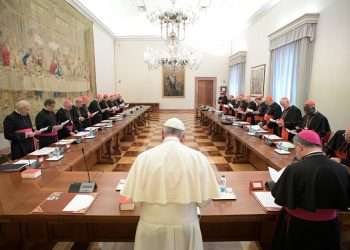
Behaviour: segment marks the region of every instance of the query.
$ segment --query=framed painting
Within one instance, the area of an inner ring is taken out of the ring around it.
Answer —
[[[266,65],[265,64],[263,65],[256,66],[251,68],[251,72],[250,89],[250,95],[253,96],[263,96],[264,94],[265,75],[265,69]]]
[[[174,67],[163,66],[162,75],[162,80],[163,78],[162,85],[163,97],[176,98],[184,98],[185,96],[185,68],[183,67],[178,67],[174,68]]]

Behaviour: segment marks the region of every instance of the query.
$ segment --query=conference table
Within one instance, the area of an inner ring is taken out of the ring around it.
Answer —
[[[139,210],[138,206],[134,211],[119,211],[119,195],[115,188],[120,179],[126,179],[127,172],[90,172],[91,178],[98,186],[96,199],[85,214],[67,214],[60,212],[54,214],[40,213],[33,213],[33,210],[53,192],[67,192],[69,185],[73,182],[82,182],[87,180],[87,172],[82,168],[78,166],[82,156],[80,150],[83,144],[73,145],[66,154],[62,163],[52,163],[44,162],[41,176],[36,179],[22,179],[19,173],[0,173],[0,249],[51,249],[58,241],[71,241],[83,244],[90,242],[124,242],[133,241],[139,216]],[[200,224],[204,241],[257,241],[264,250],[270,248],[278,212],[269,212],[264,209],[253,196],[249,188],[251,181],[266,181],[270,179],[267,171],[252,171],[250,172],[218,172],[217,175],[225,175],[227,179],[227,185],[232,188],[238,200],[230,201],[213,201],[205,207],[200,209]],[[144,108],[108,130],[103,130],[98,133],[96,139],[85,145],[87,157],[95,155],[92,159],[101,160],[107,147],[116,150],[117,142],[113,141],[117,134],[123,134],[122,138],[128,138],[136,133],[139,126],[145,126],[143,114],[148,109]],[[348,214],[341,213],[340,218],[343,223],[343,231],[348,229],[349,219]]]
[[[214,141],[217,137],[220,140],[224,139],[226,142],[226,153],[232,155],[232,163],[250,163],[258,170],[262,170],[266,171],[269,166],[277,170],[279,170],[285,167],[292,162],[295,157],[295,153],[292,149],[288,155],[280,155],[274,151],[275,145],[269,145],[263,140],[260,137],[249,135],[247,129],[235,126],[222,124],[221,117],[214,111],[200,111],[200,120],[202,125],[206,125],[208,128],[208,134],[211,135]]]

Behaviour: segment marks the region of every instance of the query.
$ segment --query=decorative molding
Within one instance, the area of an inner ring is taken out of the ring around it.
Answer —
[[[229,57],[229,66],[233,66],[233,65],[241,63],[245,63],[246,61],[247,51],[239,51]]]
[[[107,33],[115,39],[115,34],[111,31],[107,25],[106,25],[97,17],[87,8],[80,2],[77,0],[65,0],[65,1],[78,11],[87,18],[91,21],[97,24]]]
[[[247,24],[247,28],[257,22],[262,18],[274,7],[281,1],[279,0],[275,0],[265,4],[259,9],[248,19]]]
[[[267,37],[271,40],[272,40],[285,34],[291,31],[296,29],[301,26],[307,24],[317,24],[319,20],[320,14],[318,13],[307,13],[286,25],[280,28],[276,31],[272,33]]]

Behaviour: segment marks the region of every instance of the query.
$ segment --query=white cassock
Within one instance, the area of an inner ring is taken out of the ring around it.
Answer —
[[[218,197],[218,186],[215,173],[207,159],[203,154],[184,145],[175,137],[167,137],[162,144],[143,153],[138,156],[130,170],[125,187],[121,194],[130,198],[133,202],[141,204],[141,212],[135,239],[135,250],[202,250],[203,246],[197,211],[197,206],[205,203],[215,197]]]

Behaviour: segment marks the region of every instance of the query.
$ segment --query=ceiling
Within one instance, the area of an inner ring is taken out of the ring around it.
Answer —
[[[177,0],[178,6],[186,8],[197,7],[199,1],[210,2],[210,6],[200,13],[199,19],[187,29],[186,38],[186,42],[190,44],[200,44],[205,45],[211,44],[211,47],[221,47],[227,45],[233,36],[241,32],[253,18],[268,10],[280,0]],[[145,12],[140,11],[137,7],[138,2],[144,3],[148,11],[154,10],[160,7],[171,6],[171,0],[72,0],[77,4],[89,12],[101,22],[117,37],[128,37],[159,36],[160,32],[160,26],[149,22]]]

